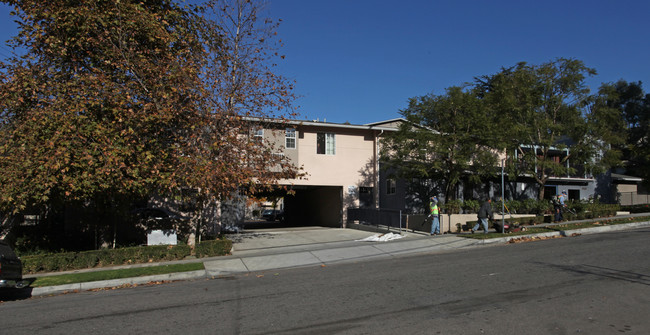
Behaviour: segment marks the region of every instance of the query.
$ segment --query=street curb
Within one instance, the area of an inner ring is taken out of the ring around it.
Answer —
[[[206,270],[198,270],[194,271],[182,272],[138,277],[126,278],[79,283],[62,285],[32,288],[31,296],[39,296],[78,291],[84,291],[88,290],[112,287],[117,287],[127,285],[137,285],[146,284],[151,282],[184,280],[202,278],[209,276]]]
[[[508,243],[513,240],[517,240],[527,238],[531,238],[540,237],[544,238],[561,237],[567,237],[575,235],[583,235],[599,233],[612,231],[616,231],[646,227],[650,227],[650,221],[645,221],[641,222],[637,222],[596,227],[584,228],[569,230],[563,230],[552,232],[512,236],[479,240],[473,245],[483,245],[499,243],[504,244]]]

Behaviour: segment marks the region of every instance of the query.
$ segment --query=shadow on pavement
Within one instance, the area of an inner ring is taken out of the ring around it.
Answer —
[[[278,229],[300,227],[299,225],[288,223],[284,221],[277,221],[257,220],[255,221],[246,221],[243,223],[238,225],[235,230],[227,231],[225,233],[227,238],[236,243],[241,243],[247,240],[251,240],[259,238],[273,239],[275,235],[264,231],[268,231]]]
[[[32,297],[32,287],[20,288],[22,289],[14,288],[4,288],[0,289],[0,302],[8,301],[12,301],[28,299]]]
[[[246,221],[239,226],[244,230],[249,229],[269,229],[284,228],[288,228],[301,227],[302,225],[297,224],[284,221],[274,221],[259,220],[255,221]]]

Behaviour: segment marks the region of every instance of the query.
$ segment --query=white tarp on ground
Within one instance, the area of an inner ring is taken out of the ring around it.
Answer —
[[[357,240],[355,241],[368,242],[383,242],[398,239],[404,237],[403,235],[390,233],[385,233],[387,234],[376,234],[363,239]]]

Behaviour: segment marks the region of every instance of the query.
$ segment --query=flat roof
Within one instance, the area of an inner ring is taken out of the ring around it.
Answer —
[[[615,180],[626,181],[640,182],[644,180],[643,179],[639,177],[625,175],[612,173],[611,176],[611,178]]]
[[[327,127],[347,129],[372,130],[395,131],[398,129],[394,127],[382,126],[380,125],[390,122],[388,121],[384,121],[370,124],[362,125],[358,125],[346,123],[335,123],[323,121],[315,120],[296,120],[288,119],[284,120],[276,119],[267,119],[251,117],[247,117],[246,120],[262,122],[275,123],[281,123],[289,125],[305,126],[322,127]]]

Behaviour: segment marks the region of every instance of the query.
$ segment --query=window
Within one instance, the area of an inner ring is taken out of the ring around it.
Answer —
[[[296,147],[296,130],[293,128],[287,128],[285,132],[285,147],[288,149],[295,149]]]
[[[386,189],[386,193],[390,195],[391,194],[395,194],[396,192],[396,183],[394,179],[387,179]]]
[[[317,133],[317,154],[335,155],[335,133]]]
[[[258,128],[260,129],[255,129],[253,133],[253,138],[257,140],[262,140],[264,136],[264,129],[262,128]]]
[[[364,208],[371,208],[373,203],[373,188],[371,187],[359,187],[359,207]]]

